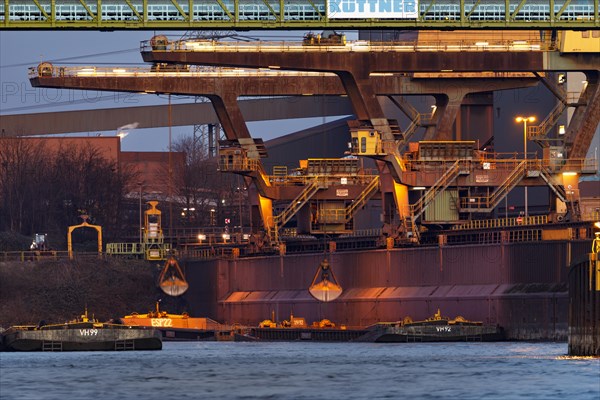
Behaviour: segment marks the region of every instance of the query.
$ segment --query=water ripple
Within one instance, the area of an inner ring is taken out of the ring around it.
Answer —
[[[600,396],[600,359],[566,357],[567,344],[563,343],[517,343],[393,344],[296,342],[288,343],[243,343],[195,342],[191,343],[165,343],[163,351],[153,352],[36,353],[0,353],[0,400],[115,398],[120,400],[139,399],[280,399],[347,399],[352,400],[406,398],[435,399],[554,399],[597,400]]]

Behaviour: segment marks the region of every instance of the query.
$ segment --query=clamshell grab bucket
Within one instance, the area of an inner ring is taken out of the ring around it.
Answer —
[[[186,292],[189,286],[180,267],[179,266],[177,260],[173,257],[169,257],[159,277],[159,286],[164,293],[170,296],[179,296]]]
[[[343,290],[341,286],[338,283],[330,267],[329,263],[325,258],[321,263],[317,269],[311,285],[308,290],[311,295],[316,299],[322,302],[328,302],[337,299],[341,294]],[[316,281],[319,279],[320,277],[320,281]]]

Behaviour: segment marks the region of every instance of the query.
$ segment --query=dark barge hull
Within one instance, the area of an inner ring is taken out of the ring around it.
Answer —
[[[390,328],[383,331],[381,335],[375,339],[375,342],[470,342],[475,341],[482,342],[501,341],[505,339],[502,330],[496,327],[488,326],[453,326],[446,330],[431,325],[426,327],[410,327]]]
[[[10,332],[6,332],[3,336],[5,351],[109,351],[132,350],[162,350],[161,333],[155,330],[125,329],[99,329],[95,332],[82,334],[82,329],[29,330],[18,330]]]
[[[163,328],[158,330],[161,332],[163,341],[212,341],[216,340],[217,334],[218,331],[212,330],[184,329],[186,328],[176,329],[169,329]]]
[[[353,329],[341,330],[343,329],[318,329],[286,328],[251,328],[249,336],[258,340],[267,341],[311,341],[334,342],[345,342],[357,340],[368,332],[367,330]]]
[[[240,340],[237,338],[242,336],[242,335],[232,330],[209,330],[187,329],[159,329],[161,332],[163,341],[231,341]]]

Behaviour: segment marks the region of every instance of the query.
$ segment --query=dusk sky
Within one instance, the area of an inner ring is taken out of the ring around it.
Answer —
[[[71,90],[59,90],[44,88],[33,88],[28,79],[28,68],[36,66],[42,61],[48,61],[55,64],[79,66],[120,66],[129,67],[144,66],[139,50],[140,42],[160,33],[175,38],[181,37],[185,32],[126,31],[106,32],[80,31],[0,31],[0,115],[88,109],[168,104],[168,96],[121,94],[109,92]],[[122,140],[122,148],[126,151],[162,151],[168,149],[168,127],[152,129],[135,130]],[[248,124],[252,135],[266,140],[322,123],[324,118],[311,118],[293,121],[255,122]],[[289,32],[279,31],[277,32],[241,32],[240,36],[256,38],[274,38],[271,40],[301,40],[304,31]],[[173,141],[181,136],[192,135],[193,127],[179,126],[172,128]],[[187,96],[172,96],[172,103],[192,103],[195,99]],[[102,135],[115,135],[118,125],[113,132],[101,132]],[[96,136],[99,132],[91,130],[88,134]],[[87,134],[78,132],[78,136]]]

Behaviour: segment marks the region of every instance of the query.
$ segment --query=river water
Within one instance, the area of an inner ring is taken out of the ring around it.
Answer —
[[[4,353],[0,353],[0,400],[55,399],[138,399],[142,400],[215,399],[537,399],[600,399],[600,359],[566,357],[567,343],[525,343],[521,342],[401,344],[283,342],[257,343],[235,342],[165,342],[162,351],[140,352]]]

